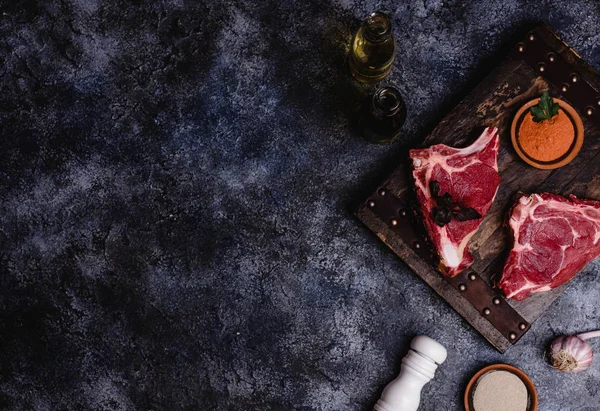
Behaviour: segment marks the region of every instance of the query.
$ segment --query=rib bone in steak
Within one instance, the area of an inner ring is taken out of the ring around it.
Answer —
[[[497,163],[499,140],[496,128],[486,128],[479,138],[470,146],[460,149],[440,144],[424,149],[411,150],[409,154],[412,161],[414,183],[425,227],[440,258],[440,270],[452,278],[473,263],[473,258],[468,250],[467,244],[480,225],[483,218],[490,208],[497,191],[500,180]],[[455,204],[461,208],[473,208],[481,217],[464,221],[454,218],[441,227],[434,219],[433,213],[439,205],[436,201],[435,194],[431,190],[432,182],[439,184],[439,196],[448,193]]]
[[[505,265],[499,286],[504,292],[506,296],[521,300],[527,297],[531,293],[548,291],[561,285],[573,278],[586,264],[600,255],[600,201],[579,199],[574,196],[569,198],[547,193],[521,196],[510,212],[509,225],[513,238],[513,245]]]

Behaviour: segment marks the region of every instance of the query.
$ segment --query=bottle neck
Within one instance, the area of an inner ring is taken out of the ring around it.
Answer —
[[[369,41],[374,43],[378,43],[383,42],[389,39],[392,35],[391,26],[391,22],[389,18],[386,14],[379,12],[375,12],[370,15],[364,22],[365,28],[364,32],[365,38]]]
[[[395,89],[391,87],[384,87],[386,88],[381,88],[374,93],[372,100],[372,104],[373,114],[378,117],[389,117],[395,115],[401,108],[403,104],[404,104],[399,92]]]

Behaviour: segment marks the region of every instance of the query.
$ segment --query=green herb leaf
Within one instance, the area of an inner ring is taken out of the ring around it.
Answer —
[[[434,198],[438,197],[440,190],[440,186],[438,182],[434,180],[433,179],[430,183],[430,189],[431,193]]]
[[[480,213],[478,213],[475,209],[471,208],[466,208],[456,211],[452,211],[452,216],[458,221],[466,221],[470,220],[479,219],[482,217]]]
[[[460,222],[477,219],[483,217],[475,209],[463,207],[457,202],[453,200],[450,194],[447,192],[440,196],[441,188],[438,181],[432,180],[430,183],[430,191],[437,206],[432,208],[432,219],[438,226],[443,227],[454,219]]]
[[[448,207],[453,207],[454,205],[454,203],[452,199],[450,194],[447,192],[442,195],[443,196],[438,196],[437,199],[438,204]]]
[[[433,220],[438,226],[443,227],[447,224],[452,220],[452,212],[446,207],[443,206],[439,208],[435,207],[434,207],[432,211]]]
[[[544,92],[540,100],[536,106],[531,107],[530,111],[532,115],[535,122],[541,122],[546,120],[550,120],[554,116],[558,114],[559,104],[555,103],[552,97],[549,96],[548,92]]]

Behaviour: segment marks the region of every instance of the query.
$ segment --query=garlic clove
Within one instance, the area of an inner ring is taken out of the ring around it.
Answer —
[[[576,336],[562,336],[557,338],[552,342],[550,350],[550,358],[553,367],[560,371],[567,372],[579,372],[583,371],[589,367],[593,360],[593,353],[592,348],[587,342]]]

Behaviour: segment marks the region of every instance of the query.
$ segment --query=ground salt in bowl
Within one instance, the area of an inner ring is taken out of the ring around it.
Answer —
[[[478,379],[477,383],[473,391],[472,398],[474,411],[527,411],[529,405],[527,388],[521,379],[511,372],[501,370],[488,372]]]
[[[534,384],[526,374],[518,368],[505,364],[495,364],[484,368],[474,375],[467,387],[465,394],[465,407],[467,411],[536,411],[538,402],[537,393]]]

